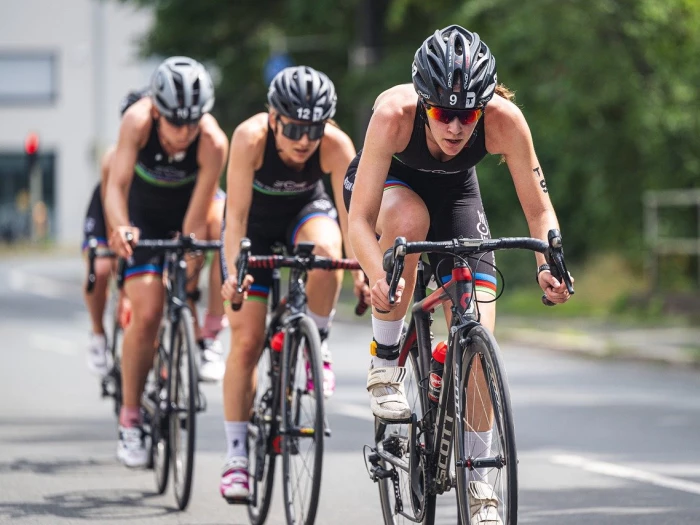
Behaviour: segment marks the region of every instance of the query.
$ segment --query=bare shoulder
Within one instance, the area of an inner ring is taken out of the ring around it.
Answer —
[[[219,125],[217,120],[211,114],[205,114],[201,119],[199,124],[201,140],[205,145],[215,150],[220,150],[225,151],[228,146],[228,138]]]
[[[321,144],[321,159],[325,158],[329,155],[333,157],[337,155],[346,154],[355,155],[355,150],[353,142],[349,136],[340,128],[332,124],[326,124],[323,138]]]
[[[234,130],[231,141],[232,146],[250,148],[258,148],[263,147],[266,140],[268,128],[268,113],[258,113],[239,124]]]
[[[379,132],[384,133],[389,143],[393,145],[393,153],[403,151],[408,144],[413,128],[418,97],[411,83],[391,87],[379,95],[374,104],[370,127],[374,127]]]
[[[243,164],[248,166],[252,165],[254,169],[258,169],[262,166],[268,130],[268,113],[265,112],[256,114],[239,124],[234,131],[231,140],[231,157],[229,161],[229,165],[233,164],[239,166]]]
[[[522,112],[516,104],[499,96],[494,96],[486,107],[484,116],[485,122],[486,146],[489,153],[496,154],[506,153],[509,147],[513,142],[530,135],[529,127]]]
[[[151,130],[152,122],[152,102],[150,97],[144,97],[130,106],[124,114],[121,121],[120,128],[120,132],[130,143],[134,143],[142,146],[145,142]]]

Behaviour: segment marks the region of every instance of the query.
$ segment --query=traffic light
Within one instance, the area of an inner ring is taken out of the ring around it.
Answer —
[[[37,156],[39,148],[39,139],[38,135],[34,132],[29,132],[26,137],[24,144],[24,148],[27,160],[28,168],[28,172],[31,173],[33,168],[36,164]]]

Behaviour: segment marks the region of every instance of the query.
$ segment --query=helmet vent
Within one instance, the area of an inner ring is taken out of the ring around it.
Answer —
[[[192,102],[193,106],[197,106],[199,104],[200,90],[200,79],[198,78],[194,81],[193,85],[192,96]]]
[[[177,72],[173,72],[173,81],[175,88],[176,95],[177,101],[177,107],[184,107],[185,103],[184,98],[184,86],[183,79],[181,74]]]

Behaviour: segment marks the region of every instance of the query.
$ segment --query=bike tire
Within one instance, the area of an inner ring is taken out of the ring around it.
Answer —
[[[170,363],[170,398],[171,408],[169,416],[169,432],[171,467],[173,472],[174,493],[178,508],[182,511],[186,508],[190,498],[194,465],[194,460],[198,388],[195,361],[195,352],[197,348],[194,335],[194,319],[189,309],[182,307],[175,332],[174,344],[171,350]]]
[[[115,312],[113,329],[110,344],[110,350],[111,368],[109,373],[110,379],[113,383],[113,391],[114,413],[119,420],[122,403],[122,384],[121,363],[122,347],[121,340],[123,336],[123,329]]]
[[[459,391],[465,393],[470,389],[481,389],[471,396],[464,395],[465,400],[461,405],[460,414],[455,414],[455,421],[467,421],[478,414],[486,414],[487,408],[479,400],[488,395],[493,412],[493,438],[490,452],[478,457],[503,457],[506,464],[485,470],[485,488],[491,487],[490,496],[498,501],[498,513],[504,525],[516,525],[518,503],[517,456],[514,427],[509,389],[505,370],[498,345],[489,330],[479,324],[471,329],[466,337],[466,343],[461,349],[463,353],[463,368],[460,381]],[[473,475],[468,467],[455,467],[458,509],[460,517],[471,516],[469,501],[469,484]],[[482,385],[473,371],[476,362],[480,363],[484,379]],[[460,459],[457,444],[453,443],[455,463]],[[465,433],[459,431],[454,434],[456,439]],[[465,449],[465,455],[471,457],[470,451]]]
[[[418,348],[414,345],[409,351],[404,365],[407,369],[404,387],[411,410],[420,420],[429,409],[429,403],[425,389],[420,385],[428,383],[422,380],[419,365]],[[395,512],[395,499],[393,481],[388,479],[378,481],[380,501],[385,525],[402,525],[415,522]],[[407,440],[408,432],[408,425],[404,424],[388,425],[379,418],[375,418],[375,446],[393,433],[403,437]],[[428,494],[425,490],[422,495],[417,496],[417,503],[425,509],[421,523],[425,525],[433,525],[435,521],[436,496]],[[409,489],[411,483],[406,472],[400,471],[399,480],[403,500],[405,500],[407,496],[412,497],[413,491]],[[392,468],[386,462],[380,461],[381,468]],[[405,505],[411,503],[407,501],[402,501]]]
[[[265,346],[258,362],[257,372],[258,378],[252,416],[248,428],[248,446],[250,462],[250,475],[252,503],[248,507],[249,519],[252,525],[261,525],[265,522],[270,508],[277,454],[274,450],[272,441],[275,436],[279,437],[277,430],[277,413],[275,401],[275,391],[272,381],[272,357],[279,358],[279,355],[274,356],[269,348]]]
[[[151,421],[151,452],[157,493],[162,494],[166,491],[169,477],[170,462],[169,418],[165,409],[170,401],[167,392],[167,374],[169,370],[162,345],[166,343],[163,339],[163,332],[161,332],[160,346],[154,360],[155,396],[154,402],[155,408]]]
[[[317,327],[307,315],[299,317],[292,329],[288,328],[286,332],[282,366],[282,397],[281,408],[284,426],[288,431],[292,428],[303,429],[309,433],[302,436],[282,435],[283,479],[285,510],[288,525],[313,525],[316,516],[321,484],[324,443],[324,416],[323,377],[321,371],[321,343]],[[297,473],[297,458],[307,459],[313,452],[313,459],[305,470],[311,477],[305,492],[297,494],[299,483],[293,478]],[[314,387],[313,393],[306,388],[310,380]],[[308,501],[298,501],[303,494],[308,494]]]

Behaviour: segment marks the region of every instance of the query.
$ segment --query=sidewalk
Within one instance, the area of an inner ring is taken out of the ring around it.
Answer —
[[[511,317],[502,316],[498,320],[497,336],[500,340],[523,345],[531,345],[551,350],[580,354],[594,357],[638,360],[685,366],[700,367],[700,327],[658,327],[628,326],[596,320],[584,319],[571,320]]]

